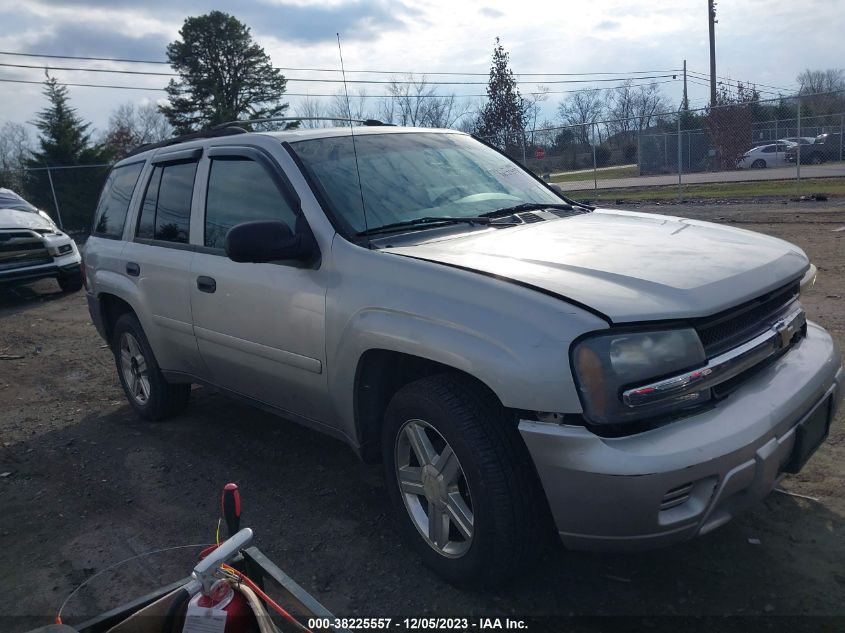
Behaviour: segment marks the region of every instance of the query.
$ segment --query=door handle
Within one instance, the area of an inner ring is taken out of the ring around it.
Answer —
[[[216,290],[216,282],[213,278],[206,276],[199,276],[196,281],[198,289],[203,292],[210,293],[214,293]]]
[[[138,263],[132,262],[127,262],[125,268],[127,274],[131,276],[135,276],[136,277],[140,275],[140,267]]]

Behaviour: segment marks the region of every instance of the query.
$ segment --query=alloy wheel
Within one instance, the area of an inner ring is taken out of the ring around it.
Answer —
[[[120,337],[118,350],[119,350],[121,372],[126,386],[131,396],[138,405],[145,406],[149,400],[151,391],[149,368],[137,339],[130,332],[124,332]]]
[[[443,556],[454,558],[464,555],[471,547],[474,530],[474,519],[471,496],[465,475],[457,456],[445,438],[432,426],[423,420],[413,419],[405,422],[397,433],[395,448],[395,469],[400,491],[407,511],[419,533],[430,546]]]

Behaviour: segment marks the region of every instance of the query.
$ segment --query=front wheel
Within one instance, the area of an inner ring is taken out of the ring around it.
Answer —
[[[403,538],[437,574],[454,583],[481,586],[500,584],[534,561],[539,552],[545,519],[545,502],[528,454],[513,420],[490,394],[467,378],[443,374],[417,380],[399,390],[389,404],[383,429],[382,446],[387,486]]]
[[[77,292],[83,288],[83,280],[81,272],[75,272],[73,273],[65,273],[61,274],[57,277],[57,281],[62,291],[66,293],[72,293]]]
[[[761,159],[756,159],[751,165],[752,168],[766,168],[766,165],[767,166],[765,161]]]
[[[160,369],[140,323],[134,314],[127,313],[120,316],[115,323],[113,331],[113,350],[119,378],[125,394],[129,403],[140,417],[152,421],[158,421],[183,411],[188,403],[191,384],[171,384],[166,381]]]

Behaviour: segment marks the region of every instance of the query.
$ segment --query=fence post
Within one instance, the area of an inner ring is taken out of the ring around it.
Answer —
[[[594,186],[594,192],[597,191],[597,167],[596,156],[595,133],[595,126],[594,122],[591,126],[591,140],[592,154],[593,164]]]
[[[641,141],[642,129],[639,125],[637,135],[637,161],[638,175],[641,176],[642,174],[642,166],[641,145]]]
[[[842,161],[843,159],[843,136],[845,136],[845,114],[840,114],[840,126],[839,131],[840,139],[840,143],[839,160]]]
[[[525,131],[523,128],[522,135],[522,153],[523,167],[527,167],[526,154],[526,146],[525,148],[526,142],[525,135]]]
[[[51,173],[51,170],[48,165],[46,172],[47,171],[48,178],[51,189],[53,199],[57,217],[58,223],[59,228],[63,230],[63,224],[59,207],[55,190]]]
[[[800,180],[801,176],[800,172],[801,164],[801,148],[802,146],[800,142],[801,134],[801,99],[799,95],[797,98],[797,137],[800,139],[796,149],[796,187],[797,195],[800,196]]]
[[[677,159],[678,167],[677,165],[678,173],[678,193],[679,201],[682,197],[682,152],[681,129],[681,119],[680,114],[677,118]]]

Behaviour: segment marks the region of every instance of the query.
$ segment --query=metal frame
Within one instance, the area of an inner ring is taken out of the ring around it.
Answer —
[[[275,591],[282,596],[280,603],[297,618],[317,618],[335,620],[335,616],[324,606],[269,559],[256,546],[245,548],[231,565],[246,574],[263,589],[269,585],[269,591]],[[104,633],[136,612],[148,606],[194,580],[189,576],[104,613],[73,627],[80,633]],[[346,629],[332,628],[333,633],[351,633]]]

